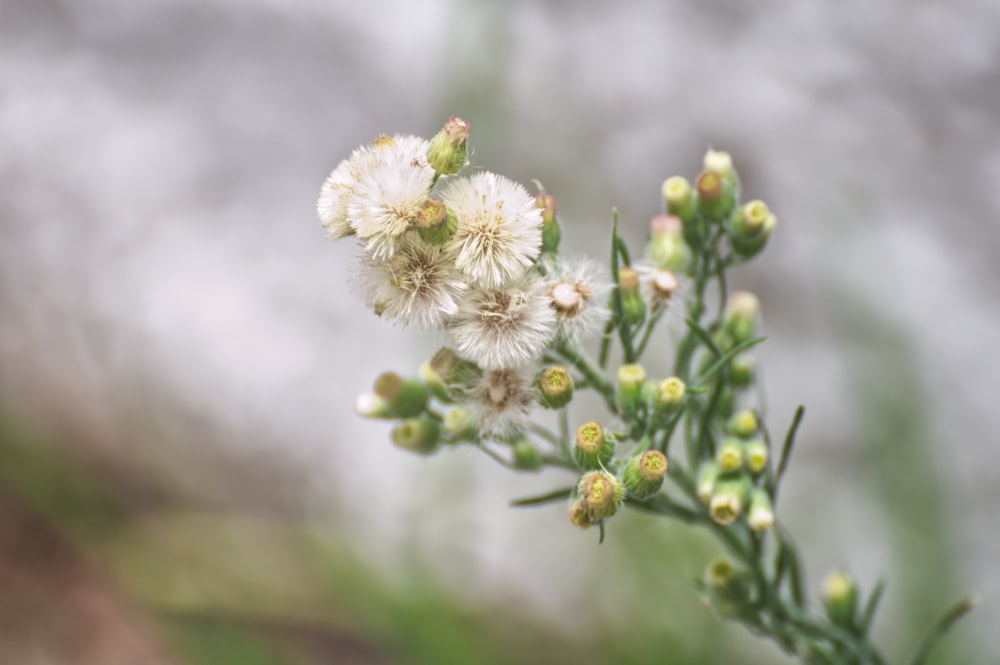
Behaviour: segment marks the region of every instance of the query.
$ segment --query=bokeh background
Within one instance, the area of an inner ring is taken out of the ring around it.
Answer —
[[[468,449],[417,460],[389,445],[387,425],[356,418],[352,399],[383,369],[413,372],[439,340],[396,330],[365,310],[357,289],[353,243],[329,243],[313,216],[319,183],[351,149],[381,133],[432,134],[453,113],[472,122],[475,164],[526,183],[537,177],[558,200],[568,250],[604,257],[611,208],[618,206],[627,239],[639,247],[667,175],[694,175],[708,145],[732,152],[748,195],[767,199],[781,223],[763,258],[733,278],[761,295],[768,343],[761,350],[772,430],[784,430],[799,402],[808,410],[783,497],[782,514],[803,545],[813,589],[834,566],[854,572],[866,590],[883,576],[890,584],[876,633],[899,663],[945,606],[972,592],[982,604],[942,645],[933,663],[1000,662],[997,504],[1000,500],[997,400],[1000,381],[1000,4],[989,0],[808,3],[791,0],[690,2],[223,0],[0,0],[0,662],[16,665],[218,665],[785,662],[777,652],[703,610],[690,583],[717,549],[704,535],[639,514],[614,519],[605,544],[568,526],[562,506],[512,511],[507,500],[559,486],[559,475],[516,476]]]

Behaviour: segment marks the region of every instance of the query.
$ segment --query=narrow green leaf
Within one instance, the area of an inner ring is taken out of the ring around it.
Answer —
[[[884,580],[879,580],[873,589],[866,602],[862,612],[859,624],[860,635],[863,637],[867,635],[874,621],[874,616],[884,592],[886,585]]]
[[[933,648],[946,633],[963,617],[975,607],[976,601],[971,598],[965,598],[949,610],[934,626],[918,647],[916,653],[910,661],[910,665],[922,665]]]
[[[752,347],[765,341],[766,337],[761,337],[748,340],[736,346],[710,366],[700,378],[694,383],[700,386],[705,384],[712,376],[728,364],[735,356]]]
[[[770,493],[772,499],[772,503],[777,499],[777,493],[781,479],[788,465],[794,444],[796,434],[804,416],[804,406],[799,405],[796,410],[791,424],[785,438]]]
[[[512,500],[509,504],[514,507],[532,507],[569,499],[574,489],[571,487],[553,491],[549,493],[542,495]]]
[[[685,321],[695,335],[699,337],[711,351],[714,357],[718,358],[722,356],[723,353],[716,343],[709,332],[702,327],[694,320],[690,318],[686,318]]]

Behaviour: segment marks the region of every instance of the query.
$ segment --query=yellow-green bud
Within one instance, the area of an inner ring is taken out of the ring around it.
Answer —
[[[718,559],[710,563],[706,570],[704,576],[704,582],[707,587],[714,592],[724,592],[730,589],[737,581],[738,576],[737,571],[730,561],[726,559]]]
[[[858,594],[856,584],[852,577],[843,572],[835,572],[827,577],[823,586],[823,601],[827,614],[832,622],[843,627],[850,627],[854,624],[857,607]]]
[[[746,466],[751,473],[758,474],[762,472],[767,468],[769,457],[769,451],[765,442],[761,439],[754,439],[745,443],[745,449],[744,453]]]
[[[543,461],[540,452],[532,443],[522,437],[513,443],[512,450],[513,463],[515,467],[525,470],[539,470],[543,465]]]
[[[616,443],[612,434],[608,432],[596,421],[588,421],[577,429],[573,451],[574,459],[583,469],[600,469],[610,463],[615,451]]]
[[[720,470],[718,465],[713,461],[709,461],[702,464],[699,470],[697,481],[696,490],[699,500],[706,504],[710,503],[715,487],[720,475]]]
[[[432,245],[443,245],[453,236],[457,227],[457,219],[455,213],[447,208],[441,199],[428,199],[416,216],[415,226],[422,241]]]
[[[710,516],[715,522],[721,525],[730,525],[741,515],[750,485],[748,477],[738,476],[733,478],[723,477],[717,480],[709,505]]]
[[[542,190],[535,199],[536,206],[542,210],[542,248],[541,250],[543,254],[557,254],[561,237],[561,229],[557,219],[556,213],[557,207],[556,199]]]
[[[551,409],[559,409],[564,407],[572,400],[574,389],[572,377],[566,368],[559,366],[553,366],[545,369],[538,375],[537,383],[538,401],[543,407]]]
[[[706,170],[701,172],[696,180],[695,185],[697,196],[696,208],[702,216],[714,221],[722,221],[729,216],[735,205],[735,199],[733,182],[728,180],[716,171]]]
[[[731,385],[735,388],[745,388],[752,384],[755,374],[756,364],[753,356],[746,352],[738,354],[730,363],[729,368],[729,376]]]
[[[631,457],[626,463],[622,472],[622,479],[625,489],[637,498],[644,499],[656,494],[662,486],[665,474],[668,470],[668,461],[664,454],[656,450],[647,450],[640,455]]]
[[[467,164],[467,141],[470,131],[470,123],[453,116],[447,120],[442,130],[431,139],[427,153],[428,164],[439,174],[446,175],[452,175],[457,173]]]
[[[750,438],[757,430],[758,423],[756,413],[751,409],[742,409],[733,416],[729,422],[729,431],[735,436],[743,438]]]
[[[477,419],[473,412],[463,407],[456,406],[449,409],[445,413],[443,423],[443,430],[452,437],[455,442],[466,441],[476,441],[479,437],[479,429]]]
[[[754,256],[762,250],[768,238],[776,225],[776,218],[763,201],[754,200],[745,204],[730,218],[728,230],[733,248],[738,254],[747,257]]]
[[[690,264],[691,258],[691,252],[683,238],[682,223],[679,217],[666,215],[658,215],[652,218],[650,226],[650,238],[646,247],[646,257],[655,265],[660,268],[677,272],[686,272]]]
[[[706,171],[713,171],[726,178],[732,178],[734,173],[732,158],[728,152],[709,149],[705,154],[703,160],[703,166]]]
[[[635,417],[640,412],[642,405],[642,392],[646,379],[646,370],[639,364],[624,364],[619,369],[617,374],[618,382],[618,399],[622,409],[623,416],[627,418]]]
[[[653,405],[654,420],[661,424],[675,414],[682,408],[686,393],[686,384],[678,377],[669,377],[658,384]]]
[[[686,178],[679,176],[667,178],[662,187],[662,194],[666,204],[667,213],[686,221],[692,218],[694,200],[692,187]]]
[[[374,393],[386,403],[391,414],[396,417],[408,418],[421,414],[427,406],[429,396],[427,388],[416,380],[402,378],[397,373],[387,372],[377,378],[374,385]]]
[[[755,295],[747,291],[736,291],[730,296],[723,322],[723,327],[725,331],[731,338],[736,345],[752,338],[755,332],[756,323],[760,310],[760,303]]]
[[[421,367],[420,375],[425,384],[433,391],[438,398],[445,402],[460,401],[467,399],[482,376],[482,370],[474,363],[458,356],[453,350],[443,346],[432,357],[425,367]]]
[[[577,487],[577,492],[585,508],[595,522],[611,517],[620,507],[624,498],[624,489],[619,479],[605,471],[590,471],[582,476]]]
[[[757,487],[751,489],[748,503],[747,522],[748,526],[753,530],[757,532],[765,531],[773,527],[775,518],[771,501],[766,491]]]
[[[428,416],[422,416],[415,418],[409,418],[394,427],[391,432],[391,440],[396,446],[409,451],[421,454],[430,454],[437,450],[440,439],[440,424],[435,418]]]
[[[589,511],[586,507],[582,499],[576,499],[570,503],[568,511],[570,522],[575,526],[582,529],[588,528],[594,524],[594,520]]]
[[[390,419],[394,417],[387,402],[374,393],[362,393],[357,396],[355,406],[357,414],[363,417],[372,418]]]
[[[619,281],[618,285],[622,300],[623,314],[625,322],[631,325],[638,325],[645,319],[646,311],[646,304],[640,292],[640,280],[638,271],[631,267],[621,267],[618,272]]]
[[[733,438],[728,438],[722,442],[716,452],[715,459],[720,469],[724,472],[735,472],[742,468],[744,460],[744,449],[743,444],[739,439]]]

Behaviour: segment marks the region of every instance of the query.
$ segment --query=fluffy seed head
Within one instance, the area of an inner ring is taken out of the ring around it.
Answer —
[[[537,358],[555,334],[556,317],[545,294],[545,284],[540,277],[530,274],[507,286],[472,291],[460,302],[457,314],[448,321],[446,325],[456,346],[461,353],[483,367],[489,369],[512,367]]]
[[[458,267],[473,284],[485,288],[494,288],[519,277],[531,266],[539,254],[541,245],[542,211],[535,205],[535,200],[521,185],[488,171],[451,181],[441,193],[441,197],[456,216],[457,229],[447,246],[454,256]]]
[[[348,203],[355,187],[375,165],[378,161],[379,148],[375,145],[367,145],[356,148],[348,158],[340,162],[323,183],[317,203],[317,214],[320,222],[327,230],[328,239],[336,239],[351,235],[354,231],[348,219]]]
[[[472,405],[476,410],[479,420],[479,428],[485,436],[504,437],[517,431],[534,402],[534,390],[529,376],[523,371],[515,369],[498,369],[484,373],[474,393]]]
[[[547,292],[558,323],[558,332],[565,339],[574,340],[592,333],[600,327],[609,314],[606,304],[611,285],[607,281],[599,279],[600,269],[594,262],[582,261],[560,263],[551,274]]]

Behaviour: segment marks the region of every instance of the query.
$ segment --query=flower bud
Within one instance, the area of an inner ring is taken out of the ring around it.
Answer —
[[[742,512],[749,488],[749,479],[743,475],[734,477],[721,477],[716,483],[709,505],[710,517],[717,523],[724,526],[731,524],[739,517]]]
[[[742,438],[749,438],[756,432],[758,424],[756,413],[751,409],[743,409],[736,413],[730,420],[728,424],[729,431],[735,436]]]
[[[638,325],[645,319],[646,311],[646,304],[640,292],[640,280],[638,271],[631,267],[624,267],[619,269],[619,290],[621,295],[624,321],[631,325]]]
[[[722,442],[716,452],[715,459],[720,468],[724,472],[733,472],[741,469],[744,461],[743,455],[744,451],[743,443],[739,439],[733,438],[728,438]]]
[[[436,450],[440,441],[440,424],[436,419],[430,416],[418,416],[420,417],[406,419],[394,427],[391,432],[391,440],[398,448],[421,454],[431,454]]]
[[[618,399],[622,409],[623,418],[632,418],[638,415],[643,405],[642,398],[643,387],[646,381],[646,370],[639,364],[624,364],[619,369],[617,374],[618,382]]]
[[[537,383],[538,401],[543,407],[551,409],[559,409],[564,407],[572,400],[574,389],[572,378],[566,368],[559,366],[553,366],[545,369],[538,375]]]
[[[482,370],[474,363],[461,357],[450,348],[441,347],[432,357],[428,364],[421,367],[420,374],[421,379],[434,393],[438,398],[445,402],[460,401],[467,398],[482,376]]]
[[[685,221],[690,220],[693,216],[694,204],[692,188],[688,180],[680,176],[676,176],[667,179],[662,185],[662,194],[666,203],[666,210],[669,215],[673,215]]]
[[[445,413],[443,423],[443,430],[452,437],[455,442],[468,441],[476,441],[479,437],[479,429],[477,419],[473,412],[465,408],[456,406],[449,409]]]
[[[655,400],[653,404],[653,416],[656,423],[663,424],[672,416],[676,414],[682,407],[686,393],[686,385],[679,377],[670,377],[659,383],[655,396]]]
[[[751,489],[748,504],[747,523],[750,528],[758,533],[769,529],[773,527],[775,519],[771,501],[766,491],[761,488],[755,487]]]
[[[691,258],[690,249],[684,241],[681,221],[679,217],[664,215],[658,215],[652,218],[650,227],[651,233],[646,248],[646,255],[650,262],[660,268],[677,272],[686,272],[690,264]]]
[[[751,473],[758,474],[762,472],[767,468],[769,457],[769,451],[765,442],[760,439],[753,439],[745,444],[744,456],[746,466]]]
[[[851,576],[843,572],[835,572],[827,577],[823,586],[823,601],[828,616],[832,622],[843,627],[851,627],[854,623],[857,607],[858,594],[856,584]]]
[[[710,170],[706,170],[701,172],[696,180],[695,185],[697,196],[696,208],[700,215],[712,221],[721,221],[729,217],[735,205],[735,199],[733,182],[727,179],[720,173]]]
[[[737,569],[731,562],[725,559],[718,559],[708,566],[704,574],[704,583],[710,603],[723,617],[736,617],[746,611],[747,591],[747,576],[745,572]]]
[[[568,511],[570,522],[575,526],[582,529],[588,528],[594,524],[594,520],[584,503],[583,499],[576,499],[570,503]]]
[[[384,400],[374,393],[362,393],[357,396],[355,406],[357,414],[363,417],[387,419],[394,418],[388,404]]]
[[[615,451],[616,443],[612,434],[608,432],[596,421],[590,421],[582,425],[577,429],[573,451],[574,459],[583,469],[598,469],[610,463]]]
[[[730,589],[737,582],[738,576],[737,571],[730,561],[726,559],[717,559],[708,566],[704,574],[704,583],[712,592],[724,592]]]
[[[728,229],[732,246],[737,253],[745,257],[754,256],[762,250],[775,226],[777,221],[764,202],[759,200],[753,200],[741,207],[729,220]]]
[[[717,173],[724,178],[733,178],[734,174],[732,159],[728,152],[709,149],[705,154],[703,160],[703,166],[706,171],[712,171]]]
[[[544,254],[557,254],[561,237],[561,229],[556,216],[557,205],[555,198],[547,194],[542,190],[535,199],[536,206],[542,210],[542,247],[541,252]]]
[[[622,504],[624,497],[624,489],[621,483],[616,477],[605,471],[590,471],[582,476],[577,487],[577,491],[583,506],[595,522],[612,516]]]
[[[422,413],[426,407],[429,396],[427,388],[418,381],[410,379],[404,379],[394,372],[386,372],[377,378],[374,385],[374,393],[386,403],[390,412],[393,416],[406,418],[416,416]]]
[[[428,164],[440,175],[452,175],[457,173],[467,164],[467,141],[471,127],[469,123],[454,116],[447,120],[442,130],[431,139],[427,153]]]
[[[520,469],[527,470],[539,470],[543,465],[543,461],[540,453],[536,447],[526,439],[520,438],[512,445],[512,454],[514,466]]]
[[[751,385],[755,374],[756,364],[752,355],[746,352],[743,352],[734,357],[729,366],[729,377],[731,386],[735,388],[745,388]]]
[[[741,343],[750,340],[755,332],[756,323],[760,310],[760,303],[755,295],[747,291],[736,291],[730,296],[723,322],[723,327],[735,344]]]
[[[697,480],[696,490],[699,500],[706,504],[710,503],[715,487],[720,475],[720,470],[718,465],[713,461],[709,461],[703,463],[699,470]]]
[[[432,245],[444,245],[454,234],[457,227],[457,219],[455,213],[447,208],[441,199],[428,199],[416,216],[415,226],[422,241]]]
[[[668,461],[664,454],[656,450],[647,450],[640,455],[631,457],[626,463],[622,472],[622,479],[625,489],[634,496],[641,499],[647,498],[657,493],[663,484],[664,477],[668,469]]]

